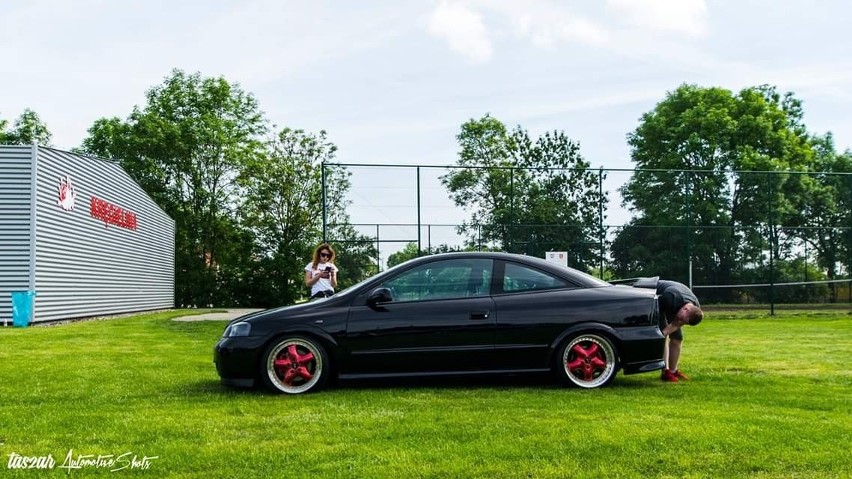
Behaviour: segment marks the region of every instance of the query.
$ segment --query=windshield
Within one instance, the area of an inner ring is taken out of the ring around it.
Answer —
[[[380,276],[384,277],[391,274],[406,263],[401,263],[387,269],[375,275],[366,278],[337,292],[334,296],[349,295],[356,289],[365,283],[373,280]]]

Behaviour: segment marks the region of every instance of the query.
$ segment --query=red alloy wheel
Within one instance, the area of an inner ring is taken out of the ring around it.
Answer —
[[[313,368],[314,355],[310,350],[306,350],[302,355],[297,349],[296,344],[291,344],[286,349],[281,351],[274,363],[275,370],[285,385],[292,387],[300,383],[306,382],[311,380],[314,377],[309,368]]]
[[[606,338],[596,334],[586,334],[573,338],[564,348],[561,357],[562,371],[563,375],[571,384],[585,388],[593,388],[601,386],[609,382],[614,376],[617,370],[616,366],[617,358],[613,344]]]
[[[292,337],[283,340],[275,344],[269,351],[266,362],[266,373],[269,384],[275,389],[284,393],[297,394],[307,392],[315,388],[323,377],[324,353],[319,345],[307,338],[297,337]]]

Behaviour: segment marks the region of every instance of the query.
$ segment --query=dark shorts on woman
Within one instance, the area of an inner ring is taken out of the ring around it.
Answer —
[[[330,297],[334,294],[334,290],[326,290],[315,293],[310,299],[312,299],[311,300]]]

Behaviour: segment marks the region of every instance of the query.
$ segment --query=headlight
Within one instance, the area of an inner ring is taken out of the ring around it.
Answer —
[[[251,328],[250,323],[246,322],[239,322],[230,325],[226,328],[223,334],[223,337],[240,337],[249,336]]]

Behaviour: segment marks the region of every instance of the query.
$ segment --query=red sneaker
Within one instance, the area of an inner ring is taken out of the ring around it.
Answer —
[[[671,371],[668,369],[663,370],[663,371],[661,375],[661,380],[664,382],[679,382],[679,380],[677,376]]]
[[[682,381],[688,381],[691,379],[686,375],[678,370],[677,370],[673,372],[673,375],[678,379]]]

